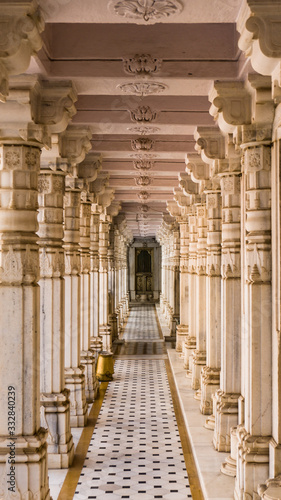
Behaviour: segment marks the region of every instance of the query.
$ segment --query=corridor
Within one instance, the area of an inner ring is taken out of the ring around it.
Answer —
[[[168,379],[165,363],[167,359],[165,344],[158,328],[154,306],[132,307],[123,337],[124,343],[117,346],[114,369],[114,380],[108,385],[83,467],[74,496],[75,500],[96,499],[102,500],[135,499],[149,500],[160,498],[171,500],[184,500],[192,498]]]

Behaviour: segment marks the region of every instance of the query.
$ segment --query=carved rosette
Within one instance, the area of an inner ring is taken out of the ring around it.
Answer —
[[[149,195],[150,194],[146,191],[140,191],[138,194],[139,199],[143,201],[146,201],[148,199]]]
[[[144,81],[142,82],[132,82],[124,84],[118,85],[117,87],[123,92],[127,94],[130,94],[140,96],[144,96],[156,94],[164,92],[167,88],[167,85],[166,85],[162,83],[153,81],[154,82],[148,82]]]
[[[172,16],[180,13],[182,9],[181,3],[177,0],[152,0],[148,2],[144,2],[141,0],[112,0],[109,4],[109,9],[117,15],[122,17],[135,19],[135,20],[140,22],[144,21],[147,22],[154,23],[163,18]]]

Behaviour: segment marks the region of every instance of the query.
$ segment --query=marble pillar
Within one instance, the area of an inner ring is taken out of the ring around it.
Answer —
[[[263,104],[257,111],[257,122],[251,125],[242,126],[241,137],[241,146],[244,152],[244,170],[243,175],[245,203],[245,217],[244,248],[243,253],[245,260],[245,265],[243,269],[243,307],[245,312],[242,318],[243,322],[242,333],[242,374],[244,381],[242,388],[242,394],[245,400],[244,409],[244,424],[239,425],[237,431],[238,442],[237,471],[235,486],[235,499],[240,500],[247,495],[253,499],[257,494],[258,484],[266,480],[269,473],[269,445],[272,428],[272,324],[271,305],[272,301],[271,276],[271,124],[260,122],[266,111],[270,111],[271,105],[269,94],[260,83],[260,87],[256,89],[256,106],[259,108],[259,101]]]
[[[87,421],[87,406],[85,390],[85,367],[81,363],[80,351],[81,347],[81,285],[80,274],[81,268],[79,247],[80,235],[80,210],[81,186],[78,179],[68,179],[65,196],[65,233],[64,238],[65,260],[65,374],[66,386],[70,391],[70,400],[71,404],[70,417],[71,427],[83,427]]]
[[[221,193],[219,189],[212,190],[211,187],[216,188],[215,184],[220,182],[214,179],[211,186],[205,190],[207,203],[207,260],[206,305],[206,350],[207,354],[206,361],[206,366],[202,368],[201,377],[201,398],[200,409],[203,414],[208,415],[212,415],[213,411],[213,395],[219,387],[220,383],[221,351],[221,210]],[[207,427],[214,427],[214,421],[207,420]]]
[[[39,205],[39,237],[40,277],[40,379],[41,405],[41,424],[48,429],[48,468],[67,468],[71,465],[74,454],[74,446],[70,426],[70,411],[69,390],[65,388],[64,358],[65,336],[64,304],[65,300],[63,232],[63,200],[65,188],[65,178],[67,166],[67,161],[61,158],[59,152],[59,140],[57,135],[52,135],[52,149],[42,153],[41,168],[38,183],[39,195],[38,199]]]
[[[197,264],[197,238],[198,240],[197,228],[196,207],[193,205],[190,212],[189,219],[189,250],[188,273],[188,289],[189,291],[188,312],[189,329],[187,338],[184,347],[184,367],[187,371],[187,374],[192,374],[192,360],[193,354],[196,348],[196,294],[197,278],[196,274]]]
[[[45,124],[33,123],[33,110],[35,106],[44,115],[44,87],[35,78],[23,75],[20,88],[10,87],[6,104],[1,102],[0,179],[0,311],[1,359],[0,381],[1,385],[0,398],[1,409],[0,418],[0,492],[2,498],[37,498],[50,500],[47,466],[47,430],[40,426],[40,292],[38,284],[39,276],[39,259],[37,210],[38,206],[38,176],[40,168],[40,150],[43,145],[50,144],[48,130]],[[9,116],[9,126],[7,130],[5,124]]]
[[[183,354],[183,345],[187,338],[188,332],[188,302],[189,298],[188,287],[188,259],[189,241],[189,237],[188,216],[184,216],[179,219],[180,235],[180,287],[179,291],[180,307],[180,323],[177,327],[176,333],[177,333],[176,345],[176,349],[179,353]]]
[[[195,313],[196,348],[193,353],[192,362],[192,388],[197,391],[194,398],[201,400],[201,370],[206,364],[206,283],[207,279],[206,270],[207,244],[207,216],[205,203],[201,203],[196,206],[197,228],[197,256],[196,279],[195,298],[196,296]]]
[[[102,338],[103,344],[103,350],[110,352],[112,351],[112,342],[111,329],[108,320],[108,256],[109,234],[110,217],[103,212],[100,216],[99,237],[99,334]]]
[[[81,270],[80,274],[81,286],[80,315],[81,343],[81,363],[85,368],[85,393],[87,401],[92,402],[97,395],[99,386],[95,373],[95,367],[96,361],[94,353],[91,349],[90,341],[91,335],[91,278],[90,273],[91,269],[90,246],[90,232],[91,210],[91,203],[87,198],[87,192],[83,192],[82,195],[80,210],[80,248]]]

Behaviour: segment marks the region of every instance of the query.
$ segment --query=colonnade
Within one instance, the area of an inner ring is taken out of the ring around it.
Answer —
[[[206,426],[213,434],[213,445],[217,451],[230,452],[220,471],[235,477],[234,499],[238,500],[253,499],[281,499],[280,380],[280,126],[280,89],[281,47],[274,37],[272,30],[280,29],[281,17],[280,7],[274,2],[245,2],[242,6],[237,25],[240,35],[239,46],[251,60],[255,73],[249,73],[242,81],[214,82],[209,94],[210,112],[216,122],[216,127],[198,127],[195,132],[196,152],[186,155],[186,173],[179,175],[179,188],[174,190],[174,201],[166,204],[172,220],[163,222],[158,235],[163,251],[162,311],[167,313],[174,304],[170,288],[174,283],[167,276],[175,251],[172,244],[175,225],[180,235],[180,322],[177,328],[177,350],[189,377],[200,412],[206,415]]]
[[[96,352],[102,350],[111,351],[112,341],[120,332],[128,313],[127,272],[126,249],[132,237],[123,220],[117,218],[121,205],[114,200],[114,191],[108,187],[108,174],[101,171],[101,158],[91,152],[91,133],[88,128],[69,124],[75,112],[76,92],[71,82],[50,82],[33,75],[21,74],[29,66],[30,56],[41,47],[40,34],[42,26],[34,2],[26,2],[24,8],[20,3],[11,5],[6,25],[13,33],[15,19],[25,21],[27,15],[29,22],[27,32],[17,33],[17,37],[8,37],[10,45],[1,54],[1,105],[0,228],[0,330],[1,334],[0,407],[0,497],[7,498],[14,495],[18,498],[50,498],[47,468],[67,468],[72,464],[74,449],[71,428],[85,426],[87,419],[87,403],[92,402],[97,394],[99,385],[95,375]],[[114,280],[119,282],[118,292],[110,303],[108,291]],[[110,232],[119,235],[118,244],[115,238],[109,246]],[[115,331],[110,319],[114,314],[119,328]]]

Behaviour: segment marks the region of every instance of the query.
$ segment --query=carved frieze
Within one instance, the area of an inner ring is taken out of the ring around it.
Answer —
[[[137,127],[130,127],[126,129],[135,134],[146,135],[152,134],[156,133],[160,131],[160,128],[152,126],[141,126]]]
[[[1,253],[2,257],[0,265],[0,282],[7,284],[20,284],[22,283],[29,284],[37,282],[39,277],[39,259],[37,247],[33,247],[30,245],[26,245],[25,249],[14,249],[10,244],[6,249],[2,248]]]
[[[160,19],[178,14],[182,11],[182,4],[177,0],[152,0],[148,1],[138,0],[111,0],[109,4],[109,9],[116,14],[122,17],[134,19],[137,22],[144,22],[156,23]]]

